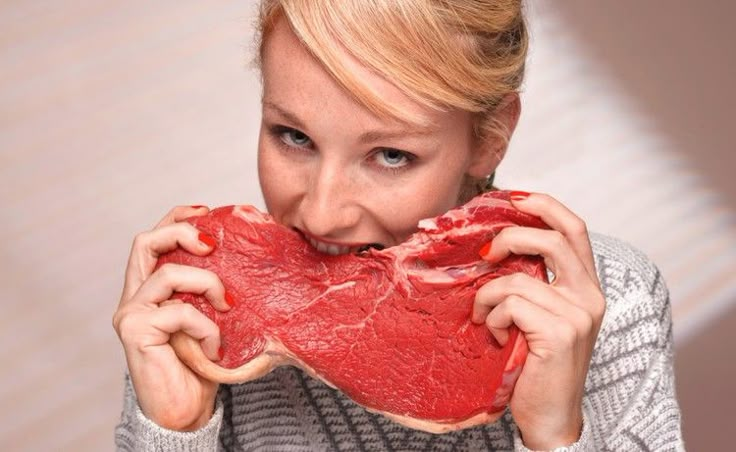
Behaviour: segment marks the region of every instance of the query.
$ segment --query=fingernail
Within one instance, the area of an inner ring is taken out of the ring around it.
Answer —
[[[222,360],[224,356],[224,351],[222,347],[219,347],[218,352],[219,361],[220,360]]]
[[[490,253],[491,247],[491,243],[493,242],[487,242],[481,249],[479,252],[480,257],[485,259],[488,255]]]
[[[200,232],[198,237],[200,242],[204,244],[209,248],[213,248],[216,246],[216,242],[215,238],[208,234],[201,232]]]
[[[226,302],[231,308],[235,307],[236,303],[234,298],[230,293],[226,292],[225,293],[224,297]]]
[[[193,206],[189,206],[194,209],[199,209],[207,207],[203,205],[191,205]]]
[[[523,191],[512,191],[510,194],[510,198],[515,201],[520,201],[524,200],[530,196],[530,193]]]

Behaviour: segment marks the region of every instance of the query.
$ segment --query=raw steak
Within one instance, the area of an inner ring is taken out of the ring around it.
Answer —
[[[438,433],[494,421],[502,414],[527,353],[526,342],[516,329],[512,329],[508,343],[501,348],[485,326],[471,323],[473,297],[480,286],[499,276],[521,271],[547,282],[543,259],[537,256],[511,256],[495,266],[480,260],[478,251],[503,228],[517,225],[548,228],[540,219],[520,212],[510,205],[508,192],[489,192],[437,218],[420,221],[418,231],[402,244],[382,250],[373,249],[353,255],[332,256],[318,252],[297,232],[275,223],[271,217],[249,206],[214,208],[207,216],[189,218],[189,222],[217,239],[217,249],[207,257],[197,257],[179,249],[161,257],[157,265],[173,262],[209,269],[217,274],[238,304],[228,313],[216,312],[204,297],[187,294],[174,295],[194,305],[220,326],[224,358],[216,364],[206,359],[197,341],[179,332],[171,341],[179,357],[203,377],[223,383],[245,382],[260,377],[279,365],[292,364],[338,389],[368,409],[412,428]]]

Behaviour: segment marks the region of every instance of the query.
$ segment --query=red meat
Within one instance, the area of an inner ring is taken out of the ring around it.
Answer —
[[[547,282],[547,272],[539,256],[512,256],[493,266],[479,259],[478,250],[506,226],[548,227],[538,218],[519,212],[510,204],[508,192],[489,192],[439,217],[420,221],[418,231],[402,244],[382,250],[373,249],[353,255],[332,256],[318,252],[297,232],[276,223],[271,217],[248,205],[213,209],[207,216],[189,218],[188,222],[217,239],[216,251],[205,257],[197,257],[179,249],[159,258],[158,266],[170,262],[208,269],[217,274],[236,301],[236,307],[225,313],[215,311],[205,297],[189,294],[174,295],[198,308],[220,326],[224,357],[218,364],[207,360],[197,342],[180,332],[171,340],[181,359],[204,377],[223,383],[245,382],[260,377],[279,365],[295,365],[339,390],[371,411],[379,412],[411,428],[440,433],[496,420],[506,405],[527,353],[526,342],[516,329],[512,329],[508,343],[501,348],[485,326],[471,323],[473,300],[478,287],[497,277],[521,271]]]

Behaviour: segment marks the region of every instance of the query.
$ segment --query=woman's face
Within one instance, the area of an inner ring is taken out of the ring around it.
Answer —
[[[348,253],[365,244],[380,244],[386,247],[401,243],[416,230],[419,219],[438,215],[456,206],[465,174],[484,171],[475,156],[471,117],[466,111],[438,112],[416,104],[383,78],[350,60],[355,75],[390,103],[407,107],[431,121],[432,129],[418,130],[394,120],[377,116],[357,102],[341,88],[300,43],[286,22],[282,18],[267,37],[262,63],[264,85],[262,119],[259,141],[258,163],[260,184],[268,211],[279,222],[304,234],[318,250],[333,254]]]

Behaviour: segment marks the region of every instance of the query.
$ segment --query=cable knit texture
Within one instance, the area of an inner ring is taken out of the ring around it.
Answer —
[[[139,409],[130,381],[126,376],[125,399],[121,422],[116,429],[116,450],[125,451],[475,451],[483,450],[526,451],[509,410],[497,422],[442,435],[436,435],[408,429],[381,416],[368,412],[338,391],[292,367],[282,367],[255,381],[239,385],[221,385],[215,414],[207,425],[198,431],[183,433],[166,430],[146,419]],[[583,431],[577,443],[554,449],[559,452],[600,451],[660,451],[683,450],[679,408],[675,396],[673,368],[672,324],[668,290],[658,269],[644,254],[620,240],[593,233],[591,239],[598,274],[607,303],[606,312],[593,355],[585,387]]]

